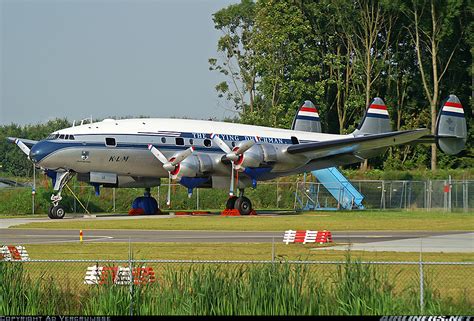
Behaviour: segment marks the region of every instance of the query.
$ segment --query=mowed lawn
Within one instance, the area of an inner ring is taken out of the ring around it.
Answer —
[[[421,258],[418,252],[409,253],[405,252],[372,252],[331,250],[331,246],[311,244],[284,244],[281,239],[271,243],[163,243],[96,243],[80,242],[45,244],[25,244],[31,259],[72,259],[95,260],[128,260],[130,251],[134,259],[143,260],[272,260],[272,256],[276,261],[297,260],[330,261],[345,261],[349,252],[352,258],[367,261],[417,261]],[[445,262],[474,262],[474,253],[422,253],[422,261]]]
[[[254,216],[224,217],[219,215],[191,216],[148,217],[137,219],[103,219],[99,217],[94,219],[79,219],[51,220],[51,222],[36,222],[16,226],[13,228],[35,228],[68,229],[129,229],[152,230],[201,230],[224,231],[282,231],[290,229],[343,231],[348,230],[412,230],[435,231],[474,231],[474,212],[463,213],[429,212],[416,210],[418,211],[364,211],[332,212],[313,212],[301,214],[260,215]]]

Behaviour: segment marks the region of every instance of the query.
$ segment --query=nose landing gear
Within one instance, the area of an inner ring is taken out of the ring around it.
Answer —
[[[58,204],[62,199],[61,194],[62,190],[73,176],[74,174],[68,171],[66,172],[57,172],[53,190],[53,193],[51,197],[52,205],[49,209],[48,217],[52,219],[61,219],[65,217],[66,212],[63,206]]]

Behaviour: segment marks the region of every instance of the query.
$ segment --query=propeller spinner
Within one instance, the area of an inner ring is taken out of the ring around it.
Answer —
[[[258,137],[255,137],[255,139],[245,141],[238,146],[237,146],[232,149],[216,134],[211,134],[211,138],[219,147],[222,150],[226,153],[225,157],[230,160],[232,165],[231,176],[231,180],[229,192],[229,195],[232,196],[234,195],[234,175],[235,177],[234,171],[243,169],[242,165],[244,158],[244,153],[248,150],[258,141]]]

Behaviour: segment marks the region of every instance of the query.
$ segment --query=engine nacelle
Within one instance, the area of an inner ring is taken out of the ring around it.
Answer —
[[[256,144],[239,157],[239,158],[235,163],[237,169],[249,167],[258,167],[262,165],[270,165],[277,161],[277,151],[273,145],[269,144]]]
[[[194,155],[191,155],[184,160],[176,166],[175,170],[171,172],[171,173],[173,177],[178,179],[178,181],[180,177],[195,177],[199,175],[200,171],[200,165],[198,157]]]

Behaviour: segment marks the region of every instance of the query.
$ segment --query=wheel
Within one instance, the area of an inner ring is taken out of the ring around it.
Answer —
[[[53,213],[51,213],[54,219],[60,219],[64,218],[65,214],[66,214],[65,211],[64,207],[60,205],[53,207],[52,211],[51,212]]]
[[[237,200],[237,197],[235,196],[233,196],[229,198],[226,203],[226,209],[234,209],[236,200]]]
[[[246,197],[243,196],[236,199],[234,208],[239,210],[240,214],[243,215],[249,215],[252,210],[252,205],[250,200]]]
[[[53,214],[53,210],[54,206],[52,205],[49,207],[48,216],[50,219],[55,219],[55,216]]]

